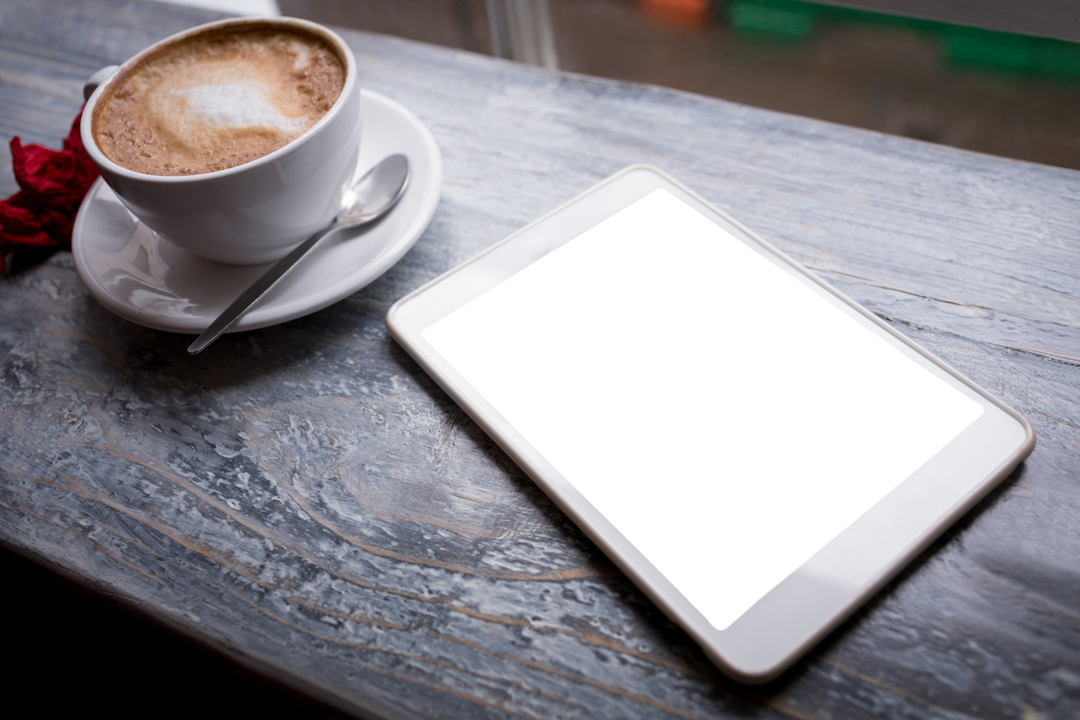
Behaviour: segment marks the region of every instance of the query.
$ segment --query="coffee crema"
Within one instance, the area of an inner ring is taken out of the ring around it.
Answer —
[[[94,108],[91,133],[99,149],[117,165],[144,174],[167,176],[201,174],[239,166],[275,151],[303,134],[328,112],[345,87],[346,63],[326,38],[298,29],[257,23],[211,30],[168,44],[126,69],[111,83]]]

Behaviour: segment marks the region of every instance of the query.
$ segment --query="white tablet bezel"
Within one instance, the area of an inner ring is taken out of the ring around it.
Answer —
[[[760,683],[774,678],[838,624],[1005,477],[1033,450],[1035,436],[1029,423],[1011,409],[798,265],[746,228],[658,169],[638,164],[625,169],[397,302],[386,316],[391,334],[550,497],[674,620],[689,632],[721,669],[742,682]],[[667,190],[751,248],[809,286],[838,307],[983,407],[983,415],[946,447],[724,630],[718,630],[448,363],[421,337],[424,330],[537,260],[657,189]]]

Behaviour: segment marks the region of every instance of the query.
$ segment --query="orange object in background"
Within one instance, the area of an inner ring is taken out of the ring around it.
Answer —
[[[677,28],[696,28],[704,26],[707,20],[710,0],[639,0],[639,5],[647,17],[655,23]]]

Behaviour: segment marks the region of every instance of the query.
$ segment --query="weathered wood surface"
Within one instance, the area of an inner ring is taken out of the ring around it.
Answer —
[[[144,329],[110,314],[85,291],[66,252],[0,283],[0,542],[253,667],[354,711],[397,717],[757,717],[1068,718],[1080,707],[1080,173],[990,157],[749,108],[658,88],[566,75],[380,36],[345,32],[360,61],[366,86],[405,103],[430,125],[445,155],[444,199],[428,231],[402,261],[374,284],[326,310],[277,327],[224,337],[206,354],[187,356],[188,337]],[[389,338],[382,317],[393,301],[618,169],[638,161],[664,168],[1027,415],[1040,443],[1022,469],[782,680],[756,690],[733,685],[616,570]],[[118,0],[0,2],[0,136],[56,146],[78,108],[86,75],[213,13]],[[15,191],[7,156],[0,160],[0,194]]]

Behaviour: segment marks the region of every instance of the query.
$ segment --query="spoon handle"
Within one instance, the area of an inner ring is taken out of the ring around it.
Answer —
[[[299,245],[265,272],[216,318],[210,325],[188,348],[188,353],[195,354],[201,352],[244,315],[292,269],[322,238],[341,226],[332,224],[317,232]]]

